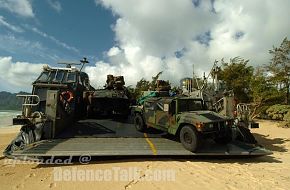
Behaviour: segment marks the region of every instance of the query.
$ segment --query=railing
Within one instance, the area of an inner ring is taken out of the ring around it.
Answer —
[[[15,96],[24,98],[22,106],[36,106],[40,103],[40,99],[38,95],[17,95]],[[34,102],[35,101],[37,102]]]
[[[251,111],[249,107],[251,105],[249,104],[243,103],[238,103],[240,104],[237,104],[236,110],[237,108],[237,113],[238,115],[241,114],[239,115],[246,114],[244,113],[250,114]]]
[[[40,102],[40,99],[38,95],[17,95],[15,96],[23,98],[22,109],[22,117],[23,115],[26,119],[27,118],[31,117],[31,109],[33,106],[37,106]]]

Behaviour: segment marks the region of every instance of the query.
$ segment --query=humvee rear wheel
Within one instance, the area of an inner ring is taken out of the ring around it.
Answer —
[[[194,127],[193,126],[185,125],[185,127],[184,125],[180,131],[180,140],[184,148],[192,152],[195,152],[197,149],[200,143],[200,138],[198,133]]]
[[[134,123],[136,130],[142,132],[144,131],[146,127],[142,117],[141,115],[137,113],[134,118]]]

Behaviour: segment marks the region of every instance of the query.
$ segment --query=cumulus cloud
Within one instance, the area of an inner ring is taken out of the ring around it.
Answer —
[[[202,1],[180,0],[144,0],[140,1],[130,0],[118,1],[120,0],[96,0],[96,5],[105,7],[110,10],[117,18],[116,24],[112,27],[115,33],[116,43],[106,54],[106,62],[102,61],[96,63],[95,67],[87,67],[86,70],[92,76],[95,83],[104,83],[106,74],[123,74],[128,84],[134,84],[142,77],[149,79],[160,71],[164,71],[163,78],[168,79],[175,84],[183,77],[192,75],[192,68],[194,64],[195,72],[201,75],[203,71],[209,71],[215,59],[226,58],[241,56],[251,60],[251,64],[256,65],[267,63],[269,59],[268,49],[271,49],[272,45],[278,45],[285,36],[289,36],[290,30],[288,9],[290,2],[286,0],[273,1],[269,0],[246,1],[230,0],[215,1],[209,0]]]
[[[164,71],[161,78],[170,80],[173,84],[177,84],[181,78],[192,75],[193,64],[196,73],[200,75],[209,71],[215,59],[227,58],[241,56],[250,60],[252,65],[259,65],[268,63],[270,58],[268,51],[273,45],[278,46],[283,38],[290,35],[289,14],[290,0],[258,0],[254,1],[248,0],[241,1],[235,0],[222,0],[218,1],[206,0],[202,1],[180,0],[122,0],[95,0],[97,5],[110,10],[116,17],[116,21],[112,28],[115,33],[115,43],[104,55],[104,59],[97,62],[92,66],[88,66],[83,69],[90,75],[94,87],[101,87],[105,84],[107,74],[125,75],[126,85],[133,85],[143,77],[149,80],[160,71]],[[20,46],[19,51],[25,51],[27,46],[32,47],[28,51],[34,51],[38,54],[43,53],[41,44],[28,42],[10,35],[1,35],[0,40],[0,50],[15,51],[15,46]],[[5,8],[8,2],[19,2],[15,0],[9,1],[0,0],[0,7]],[[49,35],[36,29],[31,29],[44,37],[50,38]],[[31,2],[26,0],[20,2]]]
[[[121,52],[119,48],[114,46],[114,47],[111,48],[107,53],[108,56],[111,57],[115,56],[119,54]]]
[[[53,0],[49,0],[47,1],[51,8],[55,10],[55,11],[59,13],[60,11],[61,13],[62,8],[61,3],[59,1]]]
[[[210,47],[209,52],[211,59],[225,57],[242,56],[250,59],[252,64],[255,65],[265,64],[269,62],[270,57],[268,50],[272,48],[273,45],[277,46],[282,42],[283,38],[290,35],[290,25],[288,24],[290,2],[286,0],[270,1],[258,0],[256,1],[247,0],[243,1],[216,1],[215,8],[220,18],[220,22],[216,23],[212,28],[212,36],[213,40]]]
[[[13,86],[13,89],[26,90],[28,90],[27,91],[31,89],[31,84],[37,77],[40,73],[44,64],[36,64],[25,62],[13,62],[12,57],[0,57],[0,77],[1,81],[4,81],[6,86]]]
[[[34,17],[34,13],[32,8],[31,1],[29,0],[0,0],[0,8],[6,9],[7,10],[13,13],[15,13],[21,16],[28,17]]]

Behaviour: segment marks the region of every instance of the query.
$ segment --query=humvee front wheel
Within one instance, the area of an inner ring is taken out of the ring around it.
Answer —
[[[141,115],[137,113],[134,118],[134,124],[137,131],[144,132],[145,128],[146,128],[145,124]]]
[[[188,151],[194,152],[196,151],[200,143],[200,136],[194,127],[189,125],[184,125],[180,131],[180,141],[185,149],[190,150]]]

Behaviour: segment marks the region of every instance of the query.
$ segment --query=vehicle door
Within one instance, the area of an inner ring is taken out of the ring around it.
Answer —
[[[144,104],[144,113],[145,123],[148,125],[155,125],[155,118],[156,102],[154,101],[145,101]]]
[[[162,128],[168,128],[170,124],[169,115],[170,117],[169,112],[169,105],[168,103],[158,102],[156,105],[156,121],[155,119],[156,125],[157,125]]]

